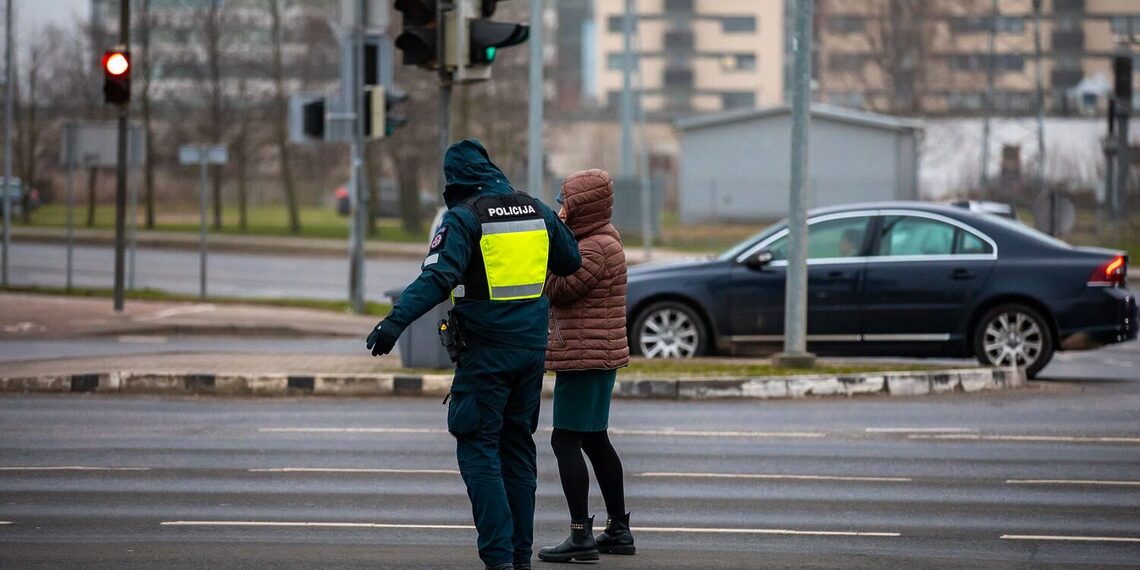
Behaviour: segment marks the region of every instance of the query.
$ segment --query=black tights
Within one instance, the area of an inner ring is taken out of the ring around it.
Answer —
[[[581,432],[554,428],[551,439],[551,445],[556,456],[562,485],[572,519],[588,518],[589,475],[581,452],[584,451],[593,467],[609,515],[623,515],[625,511],[622,464],[605,431],[593,432]]]

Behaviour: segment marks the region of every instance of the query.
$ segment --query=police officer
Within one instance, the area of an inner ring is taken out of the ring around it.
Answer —
[[[458,465],[467,489],[478,534],[478,554],[488,569],[507,570],[531,567],[536,478],[536,448],[532,437],[537,427],[547,336],[549,302],[542,294],[548,270],[562,277],[574,273],[582,263],[574,236],[545,204],[515,190],[479,142],[469,139],[450,145],[443,160],[446,183],[444,198],[449,209],[432,240],[419,277],[404,290],[392,310],[369,335],[367,345],[374,356],[390,352],[404,328],[453,294],[455,305],[451,314],[468,346],[459,355],[450,395],[447,422],[449,431],[456,437]]]

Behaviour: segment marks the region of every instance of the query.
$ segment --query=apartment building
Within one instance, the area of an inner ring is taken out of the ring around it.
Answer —
[[[948,115],[982,114],[989,109],[1003,116],[1036,113],[1038,60],[1034,37],[1038,22],[1033,0],[817,0],[817,98],[825,102],[895,114]],[[1042,0],[1040,14],[1040,68],[1045,107],[1049,114],[1072,115],[1102,112],[1112,85],[1112,56],[1136,51],[1140,32],[1140,3],[1135,0]]]
[[[784,0],[635,0],[634,51],[637,60],[635,90],[641,94],[641,104],[649,117],[665,119],[691,114],[780,104],[784,94]],[[623,36],[624,0],[558,0],[561,69],[555,73],[560,100],[578,100],[585,106],[616,112],[623,84],[624,53]]]

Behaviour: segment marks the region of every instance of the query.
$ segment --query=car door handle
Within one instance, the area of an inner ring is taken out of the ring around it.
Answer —
[[[971,280],[976,278],[976,274],[972,271],[964,268],[956,268],[952,273],[951,278],[955,280]]]

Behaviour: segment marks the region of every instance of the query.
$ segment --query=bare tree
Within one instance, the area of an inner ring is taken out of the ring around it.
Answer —
[[[21,83],[18,79],[15,85],[15,106],[19,109],[16,124],[18,145],[14,152],[17,158],[16,163],[24,184],[24,191],[21,199],[22,205],[22,222],[27,223],[30,219],[31,190],[37,185],[37,169],[39,158],[42,125],[39,123],[41,102],[40,83],[45,56],[50,46],[44,42],[43,36],[37,36],[31,43],[28,55],[27,67],[23,81],[25,89],[21,89]],[[12,74],[18,76],[18,66]]]
[[[210,0],[205,11],[201,16],[199,28],[200,41],[204,52],[206,77],[204,83],[209,101],[206,133],[212,144],[222,144],[226,135],[227,113],[223,77],[223,60],[227,38],[225,20],[228,4],[221,0]],[[222,224],[222,191],[224,170],[220,165],[212,166],[213,227],[220,230]]]
[[[273,132],[280,163],[281,186],[288,214],[289,232],[295,234],[301,232],[301,225],[293,176],[291,169],[290,150],[287,130],[288,108],[288,96],[284,70],[283,51],[284,31],[282,10],[288,7],[288,0],[265,0],[271,21],[272,65],[271,71],[274,88],[273,112],[270,119],[274,126]]]

